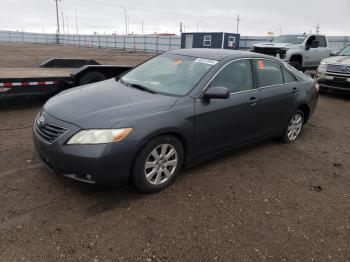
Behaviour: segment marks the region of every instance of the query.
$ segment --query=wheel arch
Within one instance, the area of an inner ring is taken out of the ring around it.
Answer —
[[[186,165],[190,160],[191,153],[190,149],[191,147],[188,140],[186,140],[185,135],[178,131],[173,129],[164,129],[166,130],[161,130],[153,133],[145,137],[142,141],[140,145],[137,149],[135,154],[132,160],[132,164],[131,166],[133,167],[137,157],[141,151],[147,144],[151,140],[161,136],[172,136],[178,139],[180,142],[182,146],[184,155],[183,158],[184,159],[183,166],[187,166]],[[130,176],[130,180],[131,178],[131,174]]]
[[[300,66],[304,65],[303,64],[303,56],[300,54],[293,54],[290,59],[290,63],[292,61],[296,61],[300,62]]]
[[[303,104],[299,105],[297,109],[298,109],[302,111],[304,115],[304,123],[305,123],[309,120],[310,114],[310,107],[306,104]]]

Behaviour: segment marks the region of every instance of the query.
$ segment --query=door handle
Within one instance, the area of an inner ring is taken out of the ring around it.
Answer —
[[[257,98],[255,97],[251,97],[248,102],[249,103],[253,106],[255,106],[257,102]]]
[[[298,88],[297,87],[293,87],[292,91],[294,94],[298,93]]]

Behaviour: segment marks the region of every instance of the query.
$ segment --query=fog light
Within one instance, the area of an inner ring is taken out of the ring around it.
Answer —
[[[87,173],[86,177],[88,180],[92,180],[92,176],[88,174]]]

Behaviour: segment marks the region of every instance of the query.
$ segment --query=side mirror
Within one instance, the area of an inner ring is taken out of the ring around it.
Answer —
[[[225,87],[214,86],[207,89],[204,93],[204,98],[211,99],[225,99],[229,98],[230,94],[229,89]]]
[[[330,56],[337,56],[339,52],[337,51],[331,51]]]

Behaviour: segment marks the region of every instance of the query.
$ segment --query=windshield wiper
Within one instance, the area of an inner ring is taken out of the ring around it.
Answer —
[[[151,90],[144,86],[139,84],[133,84],[129,83],[129,87],[130,86],[137,89],[148,92],[153,93],[153,94],[156,93],[155,91]]]
[[[130,83],[126,81],[121,78],[120,77],[119,82],[126,86],[131,87],[144,91],[152,93],[156,93],[155,91],[151,90],[144,86],[139,84],[131,83]]]

